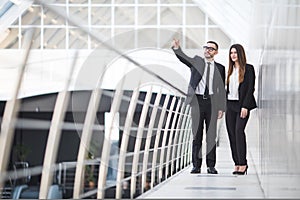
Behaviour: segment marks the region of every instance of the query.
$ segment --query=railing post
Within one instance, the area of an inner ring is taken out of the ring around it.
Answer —
[[[169,128],[168,128],[170,123],[173,112],[174,107],[175,105],[176,99],[175,95],[172,99],[171,105],[170,106],[168,115],[166,123],[164,129],[162,144],[160,156],[159,173],[159,178],[158,182],[161,182],[163,175],[163,171],[164,159],[166,147],[167,139]]]
[[[153,188],[155,179],[156,168],[158,152],[158,148],[160,140],[161,131],[164,121],[167,108],[169,102],[170,96],[168,93],[165,98],[163,107],[162,108],[161,114],[159,120],[159,122],[156,134],[154,147],[153,152],[152,166],[151,181],[151,188]]]
[[[180,98],[177,104],[174,115],[170,131],[168,145],[167,149],[166,162],[165,174],[166,178],[168,178],[169,172],[169,166],[171,163],[169,162],[172,162],[172,159],[170,159],[171,149],[173,144],[175,144],[171,142],[174,141],[174,133],[175,133],[174,129],[176,122],[178,114],[179,115],[177,123],[179,123],[180,119],[180,114],[179,109],[183,110],[182,109],[182,98]]]
[[[185,159],[186,161],[185,156],[185,149],[186,149],[188,144],[187,143],[187,138],[190,133],[189,129],[191,125],[192,121],[191,122],[190,116],[187,124],[185,128],[185,132],[186,132],[184,135],[182,143],[181,158],[182,162],[181,163],[181,168],[184,168],[186,162]],[[192,111],[189,111],[189,117],[191,112]]]
[[[178,139],[181,134],[181,130],[184,126],[183,125],[185,121],[186,117],[185,115],[186,113],[186,106],[183,104],[182,106],[181,113],[179,117],[179,119],[176,128],[175,136],[174,141],[174,145],[172,150],[171,161],[172,159],[171,166],[171,175],[175,174],[174,173],[174,164],[176,167],[177,163],[178,158],[175,155],[176,150],[177,152],[179,151],[179,147],[180,145]]]
[[[103,199],[105,194],[104,188],[106,183],[108,165],[109,163],[110,152],[111,146],[111,136],[114,124],[113,125],[115,116],[119,109],[121,103],[123,92],[122,88],[121,90],[122,84],[120,84],[116,90],[113,100],[110,112],[112,113],[112,118],[111,123],[109,126],[109,130],[108,135],[105,135],[104,138],[102,151],[101,160],[99,168],[98,186],[97,191],[97,198],[99,199]]]
[[[134,90],[131,98],[127,114],[123,132],[122,139],[120,147],[119,158],[117,174],[116,193],[116,199],[121,199],[122,197],[122,179],[124,178],[125,166],[126,156],[128,144],[128,142],[130,134],[130,130],[137,103],[139,94],[139,90],[137,89],[135,90]]]
[[[89,149],[91,137],[92,135],[93,127],[96,117],[102,93],[102,89],[97,88],[92,91],[86,115],[83,129],[77,158],[76,170],[75,175],[74,186],[73,197],[74,199],[78,199],[80,198],[80,194],[83,188],[84,170],[85,172],[84,164],[88,149]]]
[[[185,142],[185,146],[186,144],[185,149],[186,151],[184,157],[184,166],[188,166],[186,165],[188,164],[190,160],[191,152],[190,152],[192,148],[191,149],[192,144],[193,134],[191,128],[192,124],[192,120],[190,120],[190,123],[188,125],[188,132]]]
[[[162,94],[162,91],[160,90],[156,97],[151,115],[149,124],[146,139],[147,137],[146,141],[144,154],[142,172],[142,193],[144,192],[145,184],[145,183],[147,179],[147,170],[148,166],[149,152],[151,143],[151,139],[153,134],[153,128],[156,120],[157,112]]]
[[[53,171],[52,166],[53,167],[56,161],[57,153],[61,136],[61,132],[62,126],[69,101],[70,93],[68,89],[71,82],[71,78],[68,78],[65,84],[63,91],[59,92],[57,97],[53,114],[50,128],[45,152],[43,166],[41,181],[39,197],[41,199],[47,199],[48,191],[53,178]],[[72,77],[75,65],[76,65],[77,57],[78,52],[76,51],[69,73],[67,77]]]
[[[183,151],[183,136],[188,133],[186,133],[186,125],[188,122],[189,116],[188,116],[190,108],[189,109],[189,105],[188,104],[185,108],[185,111],[182,123],[181,122],[181,127],[179,135],[180,135],[178,141],[177,153],[176,158],[176,171],[180,170],[180,164],[182,164],[183,160],[184,159],[180,156],[182,151]],[[179,164],[179,160],[180,158],[180,162]]]
[[[140,153],[140,149],[143,136],[143,132],[147,115],[148,109],[150,104],[152,93],[152,85],[147,91],[143,106],[138,126],[138,129],[136,137],[134,151],[132,164],[131,183],[131,197],[133,200],[136,190],[136,177],[138,169]]]
[[[184,145],[184,150],[188,149],[189,151],[189,147],[192,151],[192,142],[194,135],[193,137],[192,126],[191,110],[191,107],[190,109],[188,118],[188,122],[186,126],[186,134],[188,138],[188,140],[187,138],[184,142],[185,147]],[[184,159],[183,166],[187,166],[186,165],[185,157],[183,157]]]
[[[16,78],[16,84],[13,89],[13,94],[11,99],[6,102],[5,110],[4,110],[2,122],[1,126],[0,143],[0,174],[4,174],[7,168],[9,156],[11,151],[12,142],[14,134],[16,118],[18,111],[19,111],[20,101],[18,98],[18,95],[21,87],[25,69],[26,64],[29,56],[31,45],[32,45],[33,31],[31,30],[25,34],[24,41],[25,41],[24,46],[25,54],[23,60],[22,65],[21,65]],[[0,180],[0,187],[2,187],[2,180]]]

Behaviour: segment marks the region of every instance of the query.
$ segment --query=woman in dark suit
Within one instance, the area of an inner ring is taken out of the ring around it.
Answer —
[[[230,144],[232,155],[233,160],[235,164],[235,168],[233,174],[242,175],[247,174],[247,170],[248,168],[246,156],[247,148],[245,130],[245,128],[249,118],[251,110],[257,107],[255,99],[253,95],[255,87],[255,74],[254,67],[251,65],[246,63],[246,57],[244,49],[242,45],[238,44],[235,44],[230,47],[229,54],[229,66],[226,85],[227,85],[227,108],[225,117],[226,121],[226,125],[229,137]]]

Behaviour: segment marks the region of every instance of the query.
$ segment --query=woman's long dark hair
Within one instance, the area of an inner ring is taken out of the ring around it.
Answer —
[[[243,46],[239,44],[234,44],[230,47],[229,52],[229,65],[227,79],[227,85],[228,85],[230,81],[230,77],[233,71],[234,62],[232,60],[230,55],[231,53],[232,48],[235,48],[237,52],[238,60],[237,60],[240,66],[239,69],[239,83],[243,82],[244,78],[246,63],[246,55]]]

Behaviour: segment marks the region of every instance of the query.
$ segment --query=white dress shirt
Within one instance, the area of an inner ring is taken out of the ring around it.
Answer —
[[[205,60],[206,65],[205,66],[204,72],[202,78],[199,83],[197,87],[196,88],[195,92],[196,94],[200,94],[203,95],[205,91],[206,83],[207,66],[208,66],[207,62],[208,62],[212,63],[210,65],[209,84],[209,95],[212,95],[213,93],[213,83],[214,69],[215,65],[214,61],[209,61]]]
[[[233,67],[233,72],[230,77],[229,87],[228,100],[239,100],[238,87],[239,89],[239,72],[237,68],[235,67]]]

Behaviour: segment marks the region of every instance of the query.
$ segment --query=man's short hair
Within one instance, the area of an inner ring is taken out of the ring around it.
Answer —
[[[207,43],[211,43],[215,44],[217,51],[218,49],[218,44],[214,41],[207,41]]]

